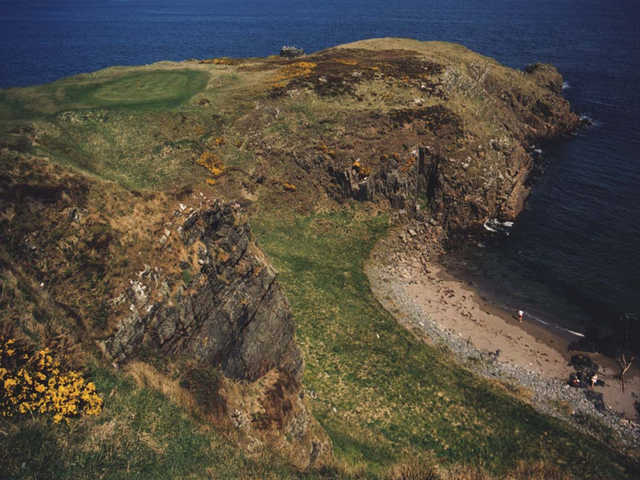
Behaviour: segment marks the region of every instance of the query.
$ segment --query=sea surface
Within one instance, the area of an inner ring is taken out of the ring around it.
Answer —
[[[589,116],[595,124],[570,139],[542,147],[546,170],[537,182],[526,208],[508,238],[481,250],[477,267],[495,288],[510,297],[504,302],[542,317],[572,317],[574,325],[587,320],[604,325],[613,324],[621,312],[640,312],[640,3],[636,0],[537,0],[365,0],[286,1],[176,0],[0,0],[0,87],[34,85],[114,65],[138,65],[157,61],[224,56],[243,57],[276,54],[283,44],[300,46],[309,52],[364,38],[390,36],[457,42],[516,69],[537,61],[555,64],[566,79],[565,95],[579,114]]]

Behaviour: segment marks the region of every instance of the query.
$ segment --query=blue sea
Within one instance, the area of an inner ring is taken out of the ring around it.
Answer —
[[[284,43],[299,46],[310,52],[365,38],[389,36],[457,42],[516,69],[537,61],[555,64],[566,79],[565,95],[579,114],[589,116],[595,124],[575,137],[544,147],[545,173],[539,178],[529,202],[508,238],[482,250],[478,269],[496,291],[506,292],[505,303],[547,317],[570,318],[575,325],[589,321],[604,325],[613,323],[621,312],[640,312],[640,4],[635,0],[537,0],[408,0],[247,1],[233,0],[66,0],[14,1],[0,0],[0,87],[21,86],[49,82],[62,77],[115,65],[138,65],[169,59],[263,56],[277,53]]]

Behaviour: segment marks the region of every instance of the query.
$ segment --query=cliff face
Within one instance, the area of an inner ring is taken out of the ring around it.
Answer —
[[[254,242],[246,218],[237,204],[216,202],[204,209],[192,211],[177,229],[182,259],[180,263],[187,285],[169,293],[166,282],[159,281],[152,263],[125,292],[130,314],[122,318],[113,334],[104,341],[105,352],[120,365],[141,357],[163,358],[163,362],[186,362],[189,366],[182,376],[188,387],[194,371],[207,372],[220,371],[222,375],[201,375],[195,388],[209,391],[215,398],[206,400],[216,406],[214,413],[221,421],[241,430],[254,441],[275,445],[300,468],[307,468],[325,460],[330,448],[326,438],[311,416],[303,399],[301,380],[303,362],[294,337],[295,328],[287,300],[276,280],[276,274]]]
[[[136,376],[138,371],[152,369],[168,384],[178,382],[189,407],[197,410],[217,426],[227,430],[251,454],[272,447],[302,470],[324,463],[332,451],[328,438],[310,413],[301,381],[304,364],[295,340],[295,324],[275,272],[253,240],[244,210],[236,203],[213,201],[187,191],[169,195],[130,193],[111,185],[100,184],[39,158],[15,155],[1,164],[0,208],[3,213],[0,255],[0,271],[3,286],[1,328],[44,341],[62,336],[89,350],[95,341],[113,365]]]
[[[396,108],[361,118],[360,129],[374,134],[367,139],[374,145],[373,152],[392,152],[357,158],[354,154],[342,158],[338,152],[329,159],[328,173],[337,187],[331,194],[363,201],[386,202],[393,208],[415,212],[416,208],[440,223],[451,233],[462,233],[478,229],[487,219],[513,220],[522,210],[530,189],[528,180],[541,154],[540,143],[572,132],[580,126],[580,120],[562,96],[562,77],[553,66],[538,64],[526,68],[523,73],[510,70],[479,57],[469,64],[458,65],[445,62],[438,68],[432,67],[428,74],[421,73],[408,82],[420,83],[421,95],[413,100],[411,108]],[[369,41],[355,44],[369,46]]]
[[[529,189],[526,181],[535,163],[539,142],[573,131],[580,122],[562,95],[562,77],[553,66],[537,64],[518,72],[456,44],[385,38],[361,41],[298,58],[218,59],[185,62],[179,66],[210,77],[207,87],[195,93],[188,108],[176,115],[165,112],[146,112],[142,123],[137,117],[103,106],[81,114],[65,103],[36,103],[26,106],[49,116],[31,123],[29,137],[56,157],[125,184],[157,185],[194,184],[209,174],[216,195],[245,203],[275,207],[284,200],[295,209],[305,211],[332,206],[328,199],[372,201],[398,209],[414,210],[416,205],[451,231],[471,231],[490,218],[513,219],[522,208]],[[126,80],[127,72],[104,71],[91,82]],[[160,82],[177,65],[169,65],[146,72]]]
[[[132,313],[121,321],[117,331],[105,341],[106,349],[113,359],[121,363],[135,355],[142,348],[150,348],[162,355],[180,356],[186,355],[198,362],[220,367],[228,378],[254,381],[273,368],[278,368],[294,381],[299,382],[303,364],[294,340],[295,329],[287,301],[276,281],[276,274],[252,240],[249,227],[238,205],[215,202],[208,210],[192,212],[178,229],[185,249],[182,257],[191,260],[181,264],[190,285],[185,289],[180,288],[164,302],[153,302],[156,281],[152,266],[137,279],[126,292]]]

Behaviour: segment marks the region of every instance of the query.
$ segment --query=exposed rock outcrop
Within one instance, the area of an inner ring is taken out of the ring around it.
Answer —
[[[161,357],[168,362],[181,360],[203,371],[221,371],[224,376],[201,374],[200,379],[214,378],[213,394],[218,396],[216,413],[224,415],[227,422],[250,438],[254,450],[256,441],[275,445],[298,466],[305,468],[322,461],[330,451],[328,440],[309,413],[303,398],[301,382],[303,362],[294,337],[295,327],[287,301],[276,279],[276,274],[252,239],[249,226],[238,205],[215,202],[209,209],[190,213],[179,230],[186,256],[190,261],[181,263],[185,277],[190,276],[186,290],[180,286],[159,302],[154,302],[153,282],[133,281],[126,294],[130,302],[131,313],[122,319],[116,331],[104,341],[104,349],[115,362],[122,363],[141,357]]]
[[[185,271],[195,269],[187,291],[178,291],[170,301],[147,305],[135,282],[131,287],[132,314],[123,321],[117,332],[106,341],[107,350],[116,361],[123,361],[135,354],[143,344],[164,354],[181,355],[187,354],[199,362],[220,366],[227,377],[254,381],[272,368],[279,367],[294,379],[299,380],[302,368],[302,359],[294,341],[294,326],[287,301],[276,281],[276,273],[250,238],[249,227],[236,206],[216,203],[210,210],[193,212],[182,225],[182,236],[185,246],[193,256],[193,265],[185,265]]]
[[[283,46],[280,51],[280,56],[282,57],[293,58],[304,55],[304,50],[300,48],[293,46]]]
[[[521,212],[530,191],[530,177],[541,156],[538,143],[572,132],[583,123],[562,96],[562,77],[554,66],[542,64],[528,66],[524,72],[517,72],[479,58],[464,66],[454,65],[412,69],[404,67],[402,80],[396,88],[411,88],[420,92],[411,106],[358,116],[350,127],[355,129],[351,146],[347,140],[342,140],[343,149],[326,147],[327,173],[337,188],[328,191],[335,197],[387,203],[391,208],[418,211],[423,206],[451,233],[475,231],[488,219],[512,220]],[[396,62],[419,62],[410,52],[397,52]],[[367,149],[378,153],[371,157],[354,158],[353,152],[363,153]],[[373,80],[391,82],[379,70]],[[355,58],[368,57],[354,50],[341,50],[353,54]],[[357,167],[360,163],[367,164],[367,169]],[[437,85],[437,89],[429,89],[427,85]]]

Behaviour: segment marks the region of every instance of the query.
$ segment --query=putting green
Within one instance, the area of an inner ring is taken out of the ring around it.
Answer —
[[[209,77],[206,72],[182,69],[180,70],[160,70],[138,71],[117,75],[111,74],[102,79],[93,79],[89,82],[82,76],[72,77],[48,84],[37,86],[4,90],[0,90],[0,121],[32,118],[43,114],[48,115],[67,110],[79,110],[96,108],[158,110],[174,108],[187,101],[194,95],[206,87]]]
[[[206,85],[207,77],[206,73],[186,70],[177,70],[175,71],[155,71],[135,73],[123,76],[96,86],[87,93],[86,100],[101,106],[121,106],[143,104],[177,104],[181,103],[199,91]]]

